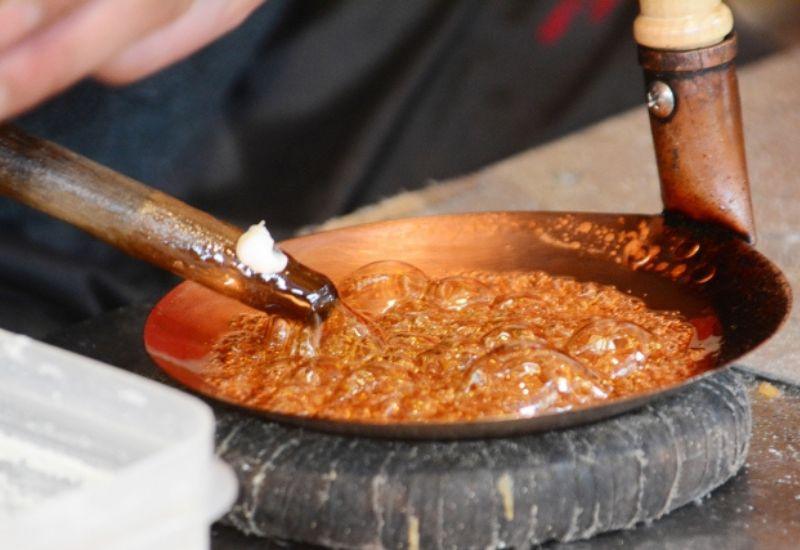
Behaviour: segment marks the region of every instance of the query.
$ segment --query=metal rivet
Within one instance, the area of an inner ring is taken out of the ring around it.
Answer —
[[[656,80],[651,83],[648,89],[647,96],[647,103],[650,113],[657,118],[665,118],[671,115],[675,106],[675,99],[674,94],[670,87],[664,82]]]

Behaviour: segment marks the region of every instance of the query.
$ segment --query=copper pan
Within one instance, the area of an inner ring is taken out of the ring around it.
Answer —
[[[678,310],[700,326],[712,315],[721,325],[722,341],[718,363],[703,374],[662,390],[567,411],[528,418],[494,419],[462,423],[363,423],[285,415],[259,409],[249,409],[272,420],[328,431],[364,436],[403,438],[463,438],[512,435],[573,426],[606,418],[673,394],[721,370],[763,343],[778,330],[790,311],[791,295],[786,279],[776,266],[752,247],[754,231],[741,128],[741,117],[733,61],[736,45],[734,35],[721,44],[688,52],[669,52],[639,48],[651,106],[651,120],[666,212],[659,215],[631,215],[542,212],[498,212],[426,217],[367,224],[309,235],[283,242],[281,246],[294,257],[337,282],[357,268],[372,261],[392,259],[414,264],[432,276],[471,270],[541,270],[586,281],[610,284],[641,298],[652,308]],[[145,344],[153,359],[171,376],[197,392],[220,399],[199,377],[215,341],[227,331],[231,318],[249,308],[188,281],[169,293],[152,311],[145,330]],[[659,95],[663,83],[671,93],[671,105]]]
[[[664,390],[565,412],[521,419],[502,419],[463,423],[410,423],[374,424],[290,416],[250,408],[270,419],[317,429],[355,435],[406,438],[455,438],[501,436],[572,426],[601,419],[632,409],[682,389],[722,369],[768,339],[779,327],[789,311],[790,292],[784,276],[771,262],[738,237],[698,225],[672,226],[661,216],[528,212],[502,212],[416,218],[364,225],[324,232],[283,242],[282,246],[298,259],[337,281],[365,263],[389,258],[409,262],[433,276],[473,269],[508,270],[536,270],[609,284],[643,298],[653,308],[681,310],[688,318],[701,321],[712,312],[722,325],[722,345],[718,364],[706,373]],[[145,327],[145,344],[150,355],[168,374],[199,393],[218,398],[213,387],[206,385],[199,377],[215,341],[226,332],[233,317],[249,308],[190,281],[179,285],[154,308]],[[609,244],[604,236],[609,234],[622,239]]]
[[[767,340],[788,316],[791,292],[781,272],[752,247],[754,231],[742,135],[741,118],[734,66],[735,36],[719,44],[680,53],[640,48],[640,59],[644,68],[665,211],[659,215],[522,212],[481,213],[399,220],[329,231],[286,241],[281,246],[295,258],[287,271],[261,283],[239,264],[233,249],[240,230],[62,148],[9,128],[0,128],[0,193],[74,224],[131,254],[203,284],[184,282],[157,304],[146,323],[144,339],[149,354],[167,373],[198,393],[220,399],[200,377],[214,343],[226,332],[233,317],[250,309],[237,299],[261,309],[276,305],[302,310],[329,305],[337,296],[326,275],[335,282],[367,262],[390,259],[410,262],[433,276],[468,270],[541,270],[582,280],[609,284],[640,297],[653,308],[679,310],[700,328],[716,318],[721,326],[722,342],[718,363],[703,375],[659,391],[570,411],[528,418],[494,419],[467,423],[369,424],[281,415],[265,410],[253,410],[273,420],[354,435],[413,438],[456,438],[498,436],[572,426],[618,414],[672,393],[720,370]]]

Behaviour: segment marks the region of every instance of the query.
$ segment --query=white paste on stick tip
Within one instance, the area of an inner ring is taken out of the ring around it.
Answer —
[[[288,262],[288,258],[280,249],[275,246],[275,242],[262,220],[259,224],[251,225],[249,229],[241,235],[237,242],[236,253],[239,260],[248,267],[257,273],[264,274],[273,274],[284,270]]]

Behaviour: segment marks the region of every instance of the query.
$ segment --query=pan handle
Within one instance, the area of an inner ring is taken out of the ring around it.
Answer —
[[[720,0],[640,0],[640,14],[634,23],[634,36],[639,45],[639,61],[644,70],[648,107],[666,216],[677,215],[727,228],[752,243],[756,238],[746,162],[739,94],[734,62],[737,48],[731,12]]]

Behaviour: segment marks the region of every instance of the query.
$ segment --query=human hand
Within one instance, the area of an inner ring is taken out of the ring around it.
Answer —
[[[265,0],[0,0],[0,120],[20,113],[87,76],[91,76],[110,84],[126,84],[151,74],[185,57],[236,27]]]

